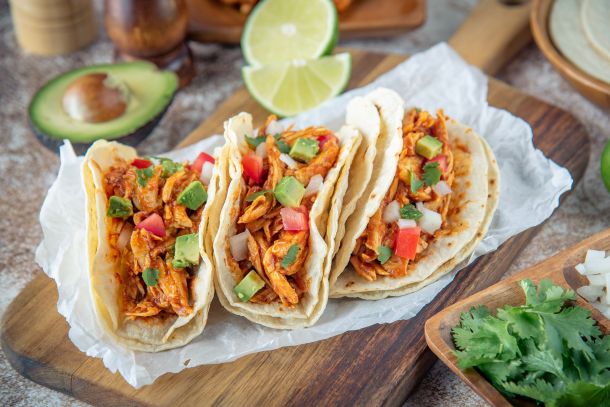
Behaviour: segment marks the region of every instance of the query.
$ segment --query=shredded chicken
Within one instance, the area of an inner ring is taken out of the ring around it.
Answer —
[[[262,190],[273,190],[283,177],[291,175],[298,179],[305,187],[313,175],[319,174],[325,177],[330,169],[335,165],[339,152],[339,139],[328,130],[320,127],[309,127],[302,130],[295,131],[289,128],[280,135],[281,140],[291,146],[300,138],[312,138],[317,140],[319,136],[328,136],[316,157],[307,163],[298,163],[298,168],[289,170],[279,158],[280,154],[276,139],[271,134],[267,134],[265,145],[267,149],[267,157],[264,161],[264,166],[268,172],[265,180],[262,185],[248,185],[242,193],[242,203],[238,220],[237,234],[247,228],[251,235],[248,240],[248,259],[237,263],[230,255],[228,262],[237,283],[251,270],[255,270],[265,283],[265,287],[249,300],[254,303],[270,303],[278,300],[285,306],[290,307],[298,304],[300,298],[307,290],[309,282],[303,268],[310,251],[308,246],[309,230],[295,231],[284,231],[280,212],[282,205],[274,198],[273,194],[264,194],[257,197],[251,202],[246,202],[244,198]],[[295,244],[298,248],[294,260],[285,267],[281,265],[282,261]],[[317,198],[315,194],[302,200],[301,205],[308,213]],[[270,115],[257,134],[266,134],[266,127],[277,118]]]
[[[442,152],[447,161],[447,168],[440,176],[451,187],[455,175],[453,169],[453,155],[449,142],[444,113],[439,109],[436,119],[428,112],[412,109],[406,113],[403,122],[403,149],[400,155],[395,176],[391,185],[380,207],[370,219],[366,229],[358,239],[350,260],[353,267],[357,274],[369,281],[377,280],[377,276],[402,277],[408,274],[409,261],[394,254],[382,265],[378,259],[380,246],[394,247],[395,236],[398,231],[396,224],[384,224],[383,219],[383,212],[388,203],[395,200],[402,206],[410,203],[423,202],[427,208],[440,213],[443,225],[434,235],[422,233],[417,244],[416,257],[425,251],[429,244],[436,236],[444,233],[451,195],[438,196],[430,186],[424,186],[413,192],[411,186],[411,176],[412,172],[421,181],[426,158],[416,154],[415,147],[418,140],[428,135],[432,135],[443,143]]]

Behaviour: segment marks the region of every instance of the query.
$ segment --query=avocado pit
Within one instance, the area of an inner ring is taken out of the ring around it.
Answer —
[[[129,91],[126,85],[116,78],[105,73],[91,73],[79,77],[69,84],[64,93],[62,101],[64,111],[72,118],[80,122],[91,123],[103,123],[117,118],[123,115],[127,109],[129,95]]]

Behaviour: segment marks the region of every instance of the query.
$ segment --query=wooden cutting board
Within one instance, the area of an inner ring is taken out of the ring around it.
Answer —
[[[165,405],[343,405],[397,405],[403,402],[435,360],[424,339],[424,324],[427,319],[448,305],[498,281],[514,259],[538,231],[537,227],[513,237],[495,252],[483,257],[465,270],[413,319],[386,325],[377,325],[315,343],[251,355],[230,363],[187,369],[177,374],[167,374],[151,385],[138,390],[133,389],[117,374],[111,374],[98,359],[88,357],[76,349],[67,337],[68,325],[56,310],[57,292],[53,281],[40,273],[11,304],[5,314],[1,335],[2,346],[10,362],[18,372],[36,382],[96,405],[113,406],[118,404]],[[589,155],[589,141],[583,126],[566,112],[522,93],[494,79],[490,79],[488,99],[491,105],[505,109],[531,123],[534,133],[534,142],[549,158],[568,169],[576,182],[582,177]],[[218,110],[182,143],[187,144],[219,131],[225,119],[240,111],[251,111],[260,122],[267,114],[242,89],[220,106]],[[404,56],[353,51],[353,75],[349,87],[364,85],[403,60]]]
[[[350,38],[394,35],[401,32],[418,27],[425,21],[426,13],[426,0],[354,0],[346,10],[339,14],[339,28],[342,39]],[[217,42],[238,45],[247,16],[233,7],[222,4],[220,0],[187,0],[189,20],[188,25],[188,33],[189,39],[201,42]]]

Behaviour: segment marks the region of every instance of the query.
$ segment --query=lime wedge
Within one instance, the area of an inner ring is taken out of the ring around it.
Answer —
[[[351,69],[351,56],[347,52],[314,60],[299,60],[272,64],[260,67],[242,67],[242,73],[245,84],[251,95],[263,106],[270,111],[280,116],[291,116],[312,108],[340,93],[348,83]]]
[[[610,193],[610,140],[608,140],[603,151],[601,155],[601,160],[600,164],[601,176],[605,186]]]
[[[256,6],[250,15],[245,25],[241,40],[241,46],[246,60],[250,65],[257,66],[280,62],[304,59],[313,59],[330,53],[336,43],[338,35],[338,19],[336,9],[332,0],[264,0]]]

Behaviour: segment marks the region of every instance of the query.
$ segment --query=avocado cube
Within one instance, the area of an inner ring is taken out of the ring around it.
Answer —
[[[198,244],[198,233],[182,235],[176,238],[174,253],[174,258],[171,265],[176,268],[183,268],[199,264],[200,258]]]
[[[258,291],[264,287],[265,283],[255,271],[251,270],[234,288],[234,291],[239,299],[243,302],[248,302]]]
[[[313,139],[307,138],[301,138],[296,140],[291,149],[289,155],[293,158],[304,162],[308,162],[312,159],[318,154],[319,150],[319,145],[318,141]]]
[[[432,159],[441,153],[442,149],[443,143],[436,138],[430,135],[427,135],[417,141],[415,147],[415,152],[420,155],[428,159]]]
[[[125,217],[133,215],[133,206],[131,200],[121,197],[113,195],[109,199],[107,211],[107,216],[112,217]]]
[[[287,176],[282,178],[275,188],[274,193],[277,200],[283,205],[287,207],[298,207],[300,204],[305,192],[305,188],[295,177],[291,176]]]
[[[205,189],[200,181],[193,181],[180,193],[177,199],[178,203],[183,205],[190,209],[195,210],[199,208],[202,204],[206,202],[208,197]]]

